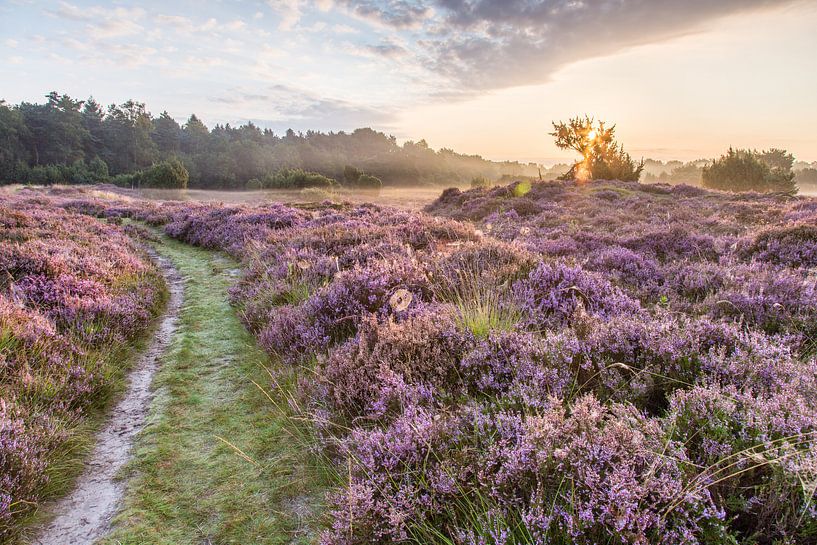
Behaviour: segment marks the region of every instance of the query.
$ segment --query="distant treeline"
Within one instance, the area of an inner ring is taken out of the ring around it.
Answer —
[[[665,162],[658,160],[646,159],[641,181],[647,183],[663,182],[673,184],[685,183],[691,185],[702,185],[702,179],[704,168],[713,163],[713,159],[701,159],[684,163],[680,161],[669,161]],[[791,168],[794,174],[794,182],[799,186],[817,186],[817,161],[810,163],[803,161],[793,161]]]
[[[0,100],[0,183],[93,183],[110,181],[126,184],[157,178],[152,173],[157,164],[166,171],[180,162],[189,174],[189,187],[208,188],[243,188],[276,179],[278,173],[292,170],[318,174],[342,182],[352,166],[363,176],[377,177],[387,184],[465,184],[477,176],[496,180],[503,176],[538,176],[538,165],[513,162],[493,162],[476,155],[463,155],[448,149],[433,150],[422,140],[399,145],[394,137],[366,127],[350,132],[325,133],[309,131],[304,134],[288,130],[283,136],[249,123],[240,126],[217,125],[210,129],[194,114],[181,126],[165,111],[155,118],[143,104],[132,100],[105,108],[93,99],[80,100],[52,91],[44,104],[24,102],[10,106]]]

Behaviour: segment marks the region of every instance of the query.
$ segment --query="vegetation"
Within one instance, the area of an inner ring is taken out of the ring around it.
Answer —
[[[584,181],[602,179],[606,180],[639,181],[645,162],[636,163],[615,140],[615,125],[607,127],[604,121],[595,122],[593,118],[586,116],[573,118],[566,122],[553,123],[554,132],[550,133],[555,139],[557,147],[578,152],[583,158],[574,164],[560,179],[570,180],[575,179]]]
[[[42,500],[66,489],[82,464],[82,455],[90,440],[90,423],[120,385],[131,355],[130,350],[149,330],[152,319],[164,304],[166,292],[161,275],[120,228],[21,196],[0,198],[0,368],[0,542],[16,532],[20,519],[35,511]]]
[[[379,189],[383,185],[382,180],[374,176],[367,174],[353,166],[347,165],[344,169],[343,179],[345,185],[363,189]]]
[[[805,186],[817,186],[817,168],[805,168],[800,170],[796,171],[794,181],[799,186],[807,185]]]
[[[367,173],[356,182],[362,187],[376,187],[378,179],[389,184],[439,183],[452,185],[466,182],[476,175],[496,179],[503,175],[536,175],[536,165],[513,162],[491,162],[480,157],[459,154],[449,149],[431,150],[424,140],[398,145],[395,138],[364,127],[349,133],[324,133],[309,131],[303,134],[290,130],[281,136],[250,123],[241,126],[217,125],[210,129],[194,114],[182,126],[165,111],[155,118],[143,104],[132,100],[105,108],[92,98],[84,102],[52,91],[44,104],[24,103],[16,105],[0,104],[0,183],[82,183],[106,181],[108,176],[134,174],[177,156],[189,172],[189,186],[193,188],[245,188],[250,180],[270,180],[281,170],[300,169],[334,179],[343,179],[345,166],[351,163]]]
[[[329,188],[337,185],[336,181],[314,172],[308,172],[301,169],[283,169],[273,174],[267,174],[260,179],[252,179],[247,182],[246,189],[288,189],[317,188]]]
[[[794,159],[791,155],[782,150],[774,149],[762,152],[746,150],[737,150],[730,148],[727,153],[702,170],[702,178],[703,186],[708,188],[729,191],[747,191],[796,193],[797,187],[794,181],[795,175],[792,171]]]
[[[300,419],[309,421],[343,477],[331,495],[323,544],[493,542],[499,534],[507,543],[662,544],[808,543],[817,530],[814,510],[817,419],[815,267],[817,263],[817,209],[814,200],[762,194],[734,195],[687,186],[643,185],[636,182],[527,181],[504,187],[447,190],[424,214],[378,206],[236,206],[71,199],[71,207],[134,216],[164,226],[165,232],[183,242],[227,251],[240,260],[244,273],[231,294],[243,321],[265,350],[294,372],[306,372],[292,399]],[[177,424],[179,441],[195,450],[202,440],[187,442],[181,421]],[[172,506],[157,501],[158,510],[172,520]],[[220,502],[218,490],[205,501]]]
[[[154,380],[157,395],[146,430],[136,443],[125,507],[114,522],[114,531],[102,543],[198,544],[203,543],[309,543],[314,536],[322,498],[322,474],[306,452],[310,447],[300,439],[295,422],[287,415],[285,399],[269,398],[281,392],[269,386],[268,358],[244,328],[230,305],[227,291],[232,282],[229,272],[237,265],[225,257],[168,240],[157,246],[159,251],[171,260],[186,279],[185,299],[178,330]]]
[[[472,179],[470,183],[470,187],[475,188],[479,188],[481,187],[486,188],[492,186],[491,181],[484,177],[479,176]]]
[[[649,159],[645,161],[645,168],[641,181],[651,183],[659,182],[673,184],[684,184],[696,186],[702,185],[702,177],[703,167],[711,162],[707,160],[699,160],[683,163],[680,161],[670,161],[666,163]]]
[[[173,189],[186,189],[189,178],[189,173],[182,163],[177,158],[173,157],[154,165],[145,170],[141,170],[131,174],[121,174],[112,178],[111,182],[119,186],[135,188],[143,187]]]

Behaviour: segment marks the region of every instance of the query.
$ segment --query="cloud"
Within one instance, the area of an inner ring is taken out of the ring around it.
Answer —
[[[668,0],[435,0],[438,16],[426,28],[428,36],[420,42],[421,54],[428,58],[432,69],[459,84],[478,89],[488,89],[543,82],[562,66],[585,59],[614,53],[629,47],[662,41],[698,30],[707,23],[721,17],[750,10],[789,4],[792,0],[687,0],[682,2]]]
[[[302,15],[302,0],[267,0],[267,4],[275,11],[279,14],[280,18],[279,26],[279,30],[286,31],[292,30],[300,20]]]
[[[86,23],[86,30],[90,38],[99,39],[105,39],[133,35],[143,32],[143,27],[137,22],[144,17],[145,11],[139,7],[130,8],[122,7],[111,7],[96,6],[81,8],[67,2],[60,2],[58,8],[54,10],[47,10],[46,13],[54,17],[66,20]]]
[[[265,111],[273,117],[265,119],[252,119],[253,121],[281,132],[289,128],[296,130],[345,130],[373,124],[382,125],[395,120],[395,113],[386,109],[361,105],[340,99],[317,95],[306,89],[277,83],[260,91],[241,89],[232,89],[226,94],[209,98],[211,102],[228,105],[232,112],[244,108],[254,111]]]
[[[445,94],[465,88],[472,92],[545,82],[559,69],[574,62],[618,52],[629,47],[663,41],[697,31],[719,18],[747,11],[789,4],[796,0],[687,0],[680,2],[676,0],[333,0],[334,7],[351,16],[378,27],[411,33],[415,64],[430,70],[447,81],[438,92]],[[404,57],[405,51],[375,47],[360,48],[361,54],[378,53],[391,58]]]
[[[189,34],[200,32],[208,33],[217,30],[224,30],[233,32],[241,30],[246,27],[246,23],[242,19],[237,19],[224,23],[220,23],[214,18],[209,18],[204,22],[199,24],[184,16],[159,14],[155,17],[155,21],[160,25],[172,27],[176,33]]]
[[[335,0],[335,5],[354,17],[382,26],[399,29],[420,28],[425,21],[429,20],[434,13],[432,6],[421,0]]]

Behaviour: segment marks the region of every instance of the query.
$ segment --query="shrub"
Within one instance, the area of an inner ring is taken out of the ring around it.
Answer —
[[[706,188],[738,192],[747,191],[797,193],[797,188],[794,182],[794,176],[790,167],[787,169],[780,166],[770,167],[768,163],[762,160],[762,155],[756,152],[747,150],[737,150],[730,148],[727,153],[716,160],[710,165],[704,168],[702,175],[702,183]]]
[[[322,187],[326,188],[336,186],[337,182],[318,173],[305,171],[301,169],[281,169],[273,175],[266,175],[263,180],[263,184],[265,188],[274,189],[287,189],[313,187]]]
[[[145,332],[164,300],[163,282],[157,270],[118,227],[59,208],[51,201],[32,202],[6,195],[0,201],[0,303],[0,461],[0,541],[9,536],[15,517],[31,512],[43,498],[53,464],[64,452],[59,451],[85,419],[88,410],[110,392],[111,381],[119,369],[122,344]]]
[[[639,303],[625,295],[622,291],[610,284],[601,274],[585,271],[579,267],[568,265],[562,262],[550,263],[543,262],[531,271],[527,278],[516,282],[513,287],[514,301],[522,309],[523,321],[527,326],[536,330],[559,327],[573,321],[584,311],[608,318],[622,314],[639,312],[640,308]]]
[[[147,170],[142,172],[138,177],[139,185],[146,187],[157,188],[182,189],[186,189],[189,181],[189,174],[187,170],[178,158],[171,158],[171,159],[157,163]]]
[[[377,177],[367,174],[353,166],[348,165],[344,167],[344,183],[349,186],[364,189],[378,189],[382,187],[382,181]]]
[[[482,176],[472,178],[470,184],[471,188],[485,188],[490,187],[491,183],[488,179]]]

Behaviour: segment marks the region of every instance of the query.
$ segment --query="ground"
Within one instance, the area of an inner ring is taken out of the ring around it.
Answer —
[[[269,384],[268,359],[238,319],[226,295],[237,265],[224,256],[165,239],[156,247],[161,254],[171,259],[185,280],[185,301],[179,317],[179,327],[154,379],[156,394],[145,430],[136,443],[133,460],[128,467],[128,484],[124,508],[114,520],[114,531],[101,543],[110,544],[294,543],[307,542],[312,538],[323,495],[318,492],[321,476],[300,443],[293,440],[292,421],[256,384]]]

